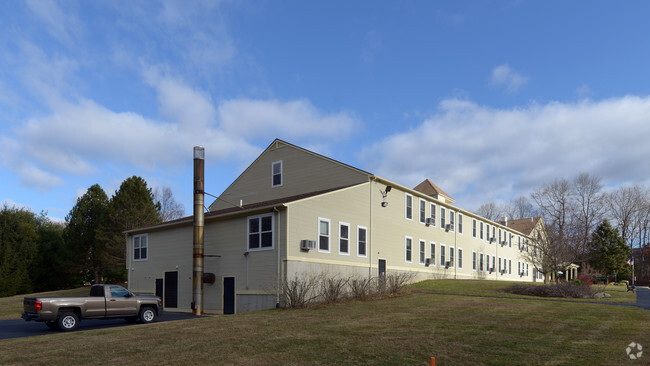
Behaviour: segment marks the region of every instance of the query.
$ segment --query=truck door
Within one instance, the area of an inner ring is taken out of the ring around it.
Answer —
[[[137,300],[135,296],[132,296],[130,292],[121,286],[107,286],[106,295],[106,313],[107,317],[132,316],[137,316]]]

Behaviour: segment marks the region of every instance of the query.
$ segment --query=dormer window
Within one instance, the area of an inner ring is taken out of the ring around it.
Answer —
[[[283,182],[282,177],[282,161],[277,161],[272,163],[272,187],[277,187],[282,186]]]

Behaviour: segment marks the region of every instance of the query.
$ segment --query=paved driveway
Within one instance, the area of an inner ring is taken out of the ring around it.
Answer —
[[[9,320],[0,320],[0,339],[16,338],[51,334],[60,333],[60,331],[49,329],[43,322],[27,322],[22,319],[11,319]],[[90,320],[82,320],[75,332],[79,331],[126,326],[138,326],[138,324],[129,323],[122,319],[98,320]],[[191,314],[165,312],[157,321],[162,322],[189,319],[197,317]]]

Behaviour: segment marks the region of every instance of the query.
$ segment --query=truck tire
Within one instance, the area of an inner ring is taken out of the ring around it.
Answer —
[[[57,323],[59,329],[63,331],[71,331],[76,329],[79,323],[79,318],[75,313],[71,312],[62,312],[59,316]]]
[[[140,323],[145,324],[153,322],[156,318],[157,315],[155,310],[151,307],[147,306],[148,307],[142,307],[139,314]]]

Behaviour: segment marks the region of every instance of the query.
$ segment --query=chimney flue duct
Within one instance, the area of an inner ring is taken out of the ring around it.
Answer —
[[[204,257],[204,165],[205,151],[203,146],[194,146],[194,211],[193,220],[194,224],[193,243],[193,300],[192,307],[194,315],[201,315],[202,311],[203,293],[203,283],[202,279],[203,275]]]

